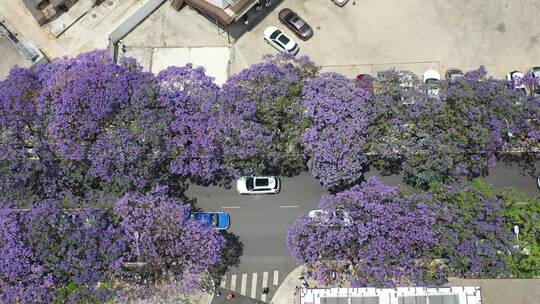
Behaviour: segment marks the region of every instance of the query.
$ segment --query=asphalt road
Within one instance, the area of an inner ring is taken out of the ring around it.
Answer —
[[[244,247],[238,267],[232,267],[227,274],[229,280],[231,276],[236,280],[236,292],[240,290],[241,278],[242,274],[259,273],[257,289],[261,287],[260,279],[263,272],[273,273],[279,271],[279,283],[296,266],[288,251],[286,243],[287,228],[294,222],[298,215],[317,208],[320,196],[326,192],[308,172],[292,178],[282,178],[282,189],[280,193],[275,195],[239,195],[234,188],[191,186],[187,193],[188,197],[195,197],[197,201],[197,206],[208,211],[224,211],[229,213],[231,218],[230,232],[238,236]],[[535,183],[535,179],[521,174],[519,169],[502,164],[498,164],[491,172],[490,176],[484,179],[499,187],[511,186],[532,196],[540,195]],[[379,176],[381,180],[389,184],[401,184],[401,176],[389,176],[383,177],[375,171],[370,171],[367,176]],[[268,297],[268,302],[277,286],[273,286]],[[255,298],[260,298],[260,291]],[[250,294],[248,285],[246,293]],[[249,276],[246,281],[251,282]],[[229,281],[226,288],[230,287]]]

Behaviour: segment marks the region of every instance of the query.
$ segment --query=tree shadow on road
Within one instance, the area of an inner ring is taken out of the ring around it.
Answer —
[[[212,267],[209,271],[217,285],[219,281],[224,274],[232,267],[236,267],[239,266],[241,260],[240,257],[242,256],[244,247],[243,243],[240,241],[239,236],[229,232],[224,232],[224,234],[226,241],[223,252],[222,253],[223,257],[221,263]]]

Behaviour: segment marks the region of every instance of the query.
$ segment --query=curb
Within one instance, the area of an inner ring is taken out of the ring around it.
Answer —
[[[302,274],[305,270],[305,266],[301,265],[292,270],[283,281],[273,296],[269,304],[290,304],[299,303],[295,294],[295,287],[301,283],[298,279]]]

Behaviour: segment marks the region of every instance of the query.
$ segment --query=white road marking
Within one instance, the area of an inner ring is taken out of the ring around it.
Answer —
[[[268,281],[268,272],[263,272],[263,277],[262,284],[261,288],[267,287]],[[265,294],[261,294],[261,300],[265,302],[266,302],[266,297],[267,295]]]
[[[246,294],[247,275],[245,272],[244,274],[242,274],[241,284],[241,288],[240,293],[245,296]]]
[[[226,284],[226,276],[222,276],[221,280],[220,285],[221,288],[225,288]]]
[[[232,274],[234,275],[231,275],[231,281],[230,290],[235,291],[236,285],[236,276],[237,278],[236,274]]]
[[[299,206],[297,205],[287,205],[283,206],[278,206],[281,208],[299,208]]]
[[[277,286],[279,281],[279,271],[274,271],[273,276],[273,285]]]
[[[251,298],[255,298],[256,297],[257,287],[257,273],[253,273],[252,276],[251,293]]]
[[[224,209],[239,209],[243,207],[240,206],[224,206],[220,208]]]

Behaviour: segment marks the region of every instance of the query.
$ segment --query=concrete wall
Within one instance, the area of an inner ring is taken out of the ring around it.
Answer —
[[[109,42],[109,49],[112,58],[116,58],[116,43],[125,36],[142,21],[153,12],[162,4],[167,0],[145,0],[140,2],[140,6],[124,19],[119,24],[115,29],[108,34]]]

